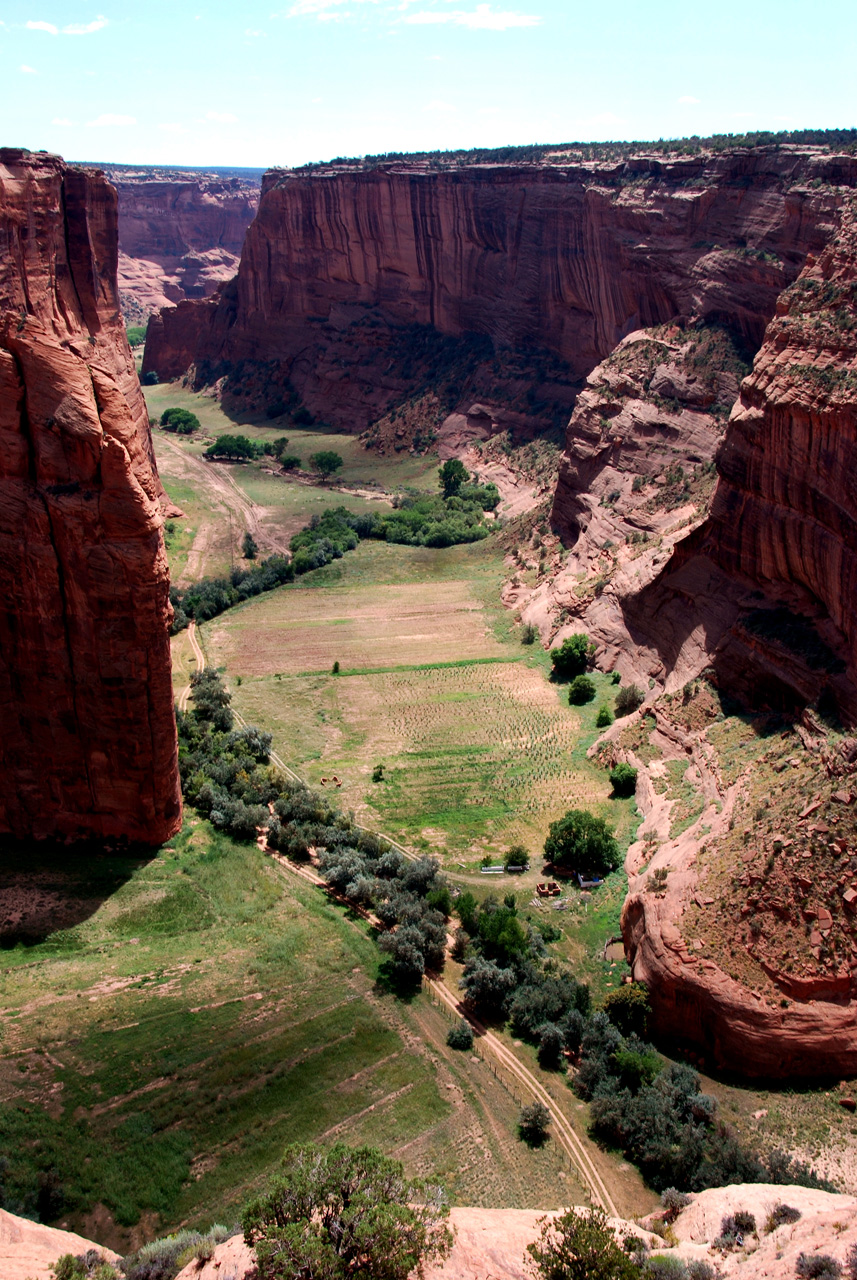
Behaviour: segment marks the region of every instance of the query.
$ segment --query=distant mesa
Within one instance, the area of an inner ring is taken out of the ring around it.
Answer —
[[[115,191],[98,172],[68,166],[58,157],[0,148],[0,459],[0,709],[0,831],[22,837],[117,838],[157,845],[181,826],[169,643],[168,569],[162,536],[163,514],[171,509],[158,477],[145,407],[120,315],[117,286],[117,201]]]

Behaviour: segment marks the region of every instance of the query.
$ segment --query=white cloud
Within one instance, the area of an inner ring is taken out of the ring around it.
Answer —
[[[21,64],[20,68],[20,72],[27,74],[31,74],[35,75],[38,74],[36,70],[30,66],[26,64]]]
[[[93,120],[88,122],[88,127],[124,127],[136,125],[136,118],[131,116],[121,114],[105,113]]]
[[[53,24],[42,21],[27,21],[26,28],[30,30],[40,30],[56,36],[59,32],[57,27]]]
[[[67,118],[61,117],[54,117],[51,123],[56,126],[65,127],[74,127],[74,122]]]
[[[679,104],[687,104],[696,105],[700,103],[699,99],[691,95],[683,95],[677,99]]]
[[[99,15],[96,19],[86,24],[69,24],[63,28],[63,34],[72,35],[84,35],[93,33],[102,29],[108,25],[108,21],[103,15]]]
[[[406,24],[421,25],[450,24],[472,29],[503,31],[512,28],[533,27],[540,24],[542,20],[538,15],[516,13],[511,11],[497,12],[492,11],[490,4],[479,4],[474,11],[449,11],[425,10],[404,17],[400,20]]]
[[[185,127],[178,123],[171,123],[162,123],[158,125],[158,128],[163,131],[173,133],[185,133],[186,131]]]
[[[237,117],[233,114],[226,112],[221,113],[209,110],[206,114],[206,120],[222,124],[226,124],[237,123]]]

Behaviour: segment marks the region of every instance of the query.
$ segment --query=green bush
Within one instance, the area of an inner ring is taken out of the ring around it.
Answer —
[[[625,797],[633,795],[636,790],[638,771],[627,762],[619,762],[610,770],[609,777],[615,796]]]
[[[446,1225],[448,1209],[442,1189],[418,1179],[406,1179],[402,1165],[369,1147],[350,1148],[339,1142],[331,1147],[310,1144],[289,1146],[266,1191],[246,1206],[242,1216],[245,1243],[255,1250],[260,1280],[281,1280],[286,1276],[323,1276],[327,1280],[343,1280],[360,1275],[393,1280],[404,1280],[426,1262],[441,1261],[450,1251],[453,1238]]]
[[[471,1024],[462,1018],[458,1023],[449,1030],[446,1040],[447,1045],[455,1050],[466,1051],[471,1050],[473,1045],[473,1032]]]
[[[552,1119],[549,1109],[538,1101],[523,1107],[520,1112],[518,1124],[519,1134],[522,1140],[531,1146],[542,1146],[548,1135],[548,1129]]]
[[[146,337],[147,325],[145,326],[128,326],[126,332],[129,344],[133,349],[144,345]]]
[[[288,454],[280,457],[280,465],[284,471],[291,471],[300,468],[301,464],[300,456]]]
[[[598,714],[595,718],[595,725],[596,729],[605,729],[613,723],[613,713],[608,706],[598,707]]]
[[[534,643],[538,636],[537,628],[532,623],[525,623],[522,629],[521,636],[521,643],[528,646]]]
[[[142,375],[140,381],[142,386],[154,386],[159,384],[159,377],[156,371],[150,370]]]
[[[469,481],[470,477],[468,472],[460,460],[454,458],[446,461],[439,469],[439,483],[444,497],[448,498],[457,495],[463,486]]]
[[[543,1221],[540,1239],[526,1248],[534,1262],[530,1266],[540,1280],[639,1280],[640,1270],[628,1253],[620,1247],[604,1212],[599,1208],[581,1210],[571,1209],[560,1217]]]
[[[560,646],[550,651],[550,656],[555,677],[564,679],[583,674],[589,665],[595,653],[595,647],[585,634],[579,633],[567,638]]]
[[[571,705],[583,705],[592,701],[596,693],[596,687],[594,681],[587,675],[577,675],[572,681],[569,687],[568,700]]]

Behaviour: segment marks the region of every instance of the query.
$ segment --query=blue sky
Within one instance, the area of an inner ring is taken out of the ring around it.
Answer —
[[[0,143],[59,152],[71,159],[129,163],[260,166],[292,164],[344,154],[518,143],[663,137],[763,129],[857,126],[857,4],[849,0],[722,0],[705,6],[690,0],[613,0],[310,0],[199,0],[142,0],[135,4],[96,0],[0,0]]]

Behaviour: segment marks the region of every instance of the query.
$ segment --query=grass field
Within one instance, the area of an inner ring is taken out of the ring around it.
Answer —
[[[454,875],[484,889],[489,881],[479,870],[486,853],[498,862],[510,844],[523,843],[532,854],[532,868],[525,876],[500,878],[504,886],[528,895],[542,875],[541,851],[549,823],[574,807],[587,807],[609,819],[625,846],[636,824],[634,802],[611,799],[607,772],[586,759],[598,706],[616,692],[608,677],[595,673],[599,697],[586,708],[569,707],[565,688],[548,682],[549,661],[539,646],[522,647],[508,613],[498,603],[503,564],[491,542],[437,552],[365,542],[339,562],[206,624],[200,632],[210,662],[225,668],[238,709],[250,721],[272,731],[278,752],[314,786],[336,775],[338,800],[362,821],[406,842],[412,849],[434,852]],[[377,765],[383,766],[383,781],[371,779]]]
[[[4,936],[0,1057],[0,1144],[11,1166],[3,1176],[6,1207],[41,1212],[120,1248],[186,1222],[232,1221],[246,1195],[260,1186],[287,1141],[341,1137],[396,1153],[412,1173],[444,1173],[457,1203],[553,1206],[583,1195],[573,1170],[554,1143],[533,1152],[515,1136],[519,1103],[480,1060],[448,1050],[444,1042],[448,1023],[424,1000],[398,1002],[376,985],[377,951],[364,922],[351,920],[314,888],[283,873],[255,847],[238,846],[192,817],[174,842],[148,863],[97,857],[76,863],[33,859],[32,850],[5,851],[2,874],[4,902],[24,892],[26,944]],[[42,917],[54,914],[58,898],[66,905],[60,933],[41,928]]]

